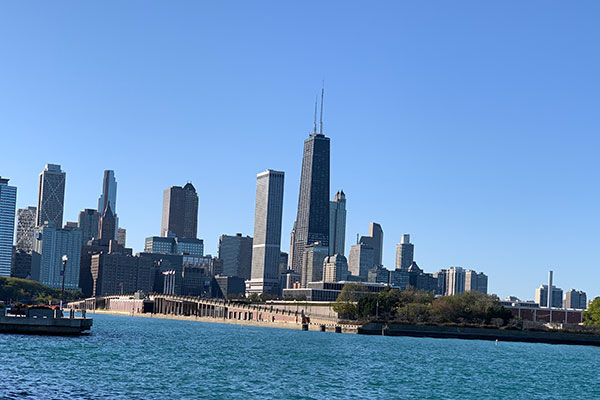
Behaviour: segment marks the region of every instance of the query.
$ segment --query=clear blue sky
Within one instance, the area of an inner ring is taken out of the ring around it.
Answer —
[[[206,252],[216,254],[219,234],[252,234],[256,174],[268,168],[286,171],[282,250],[287,251],[297,204],[303,141],[312,127],[314,98],[326,80],[324,131],[331,139],[331,195],[343,187],[348,199],[347,249],[359,232],[366,235],[369,221],[379,222],[385,231],[384,262],[393,269],[395,246],[403,233],[411,233],[418,264],[430,273],[447,266],[461,266],[488,273],[490,292],[533,299],[535,288],[547,280],[547,269],[554,269],[557,286],[586,290],[589,297],[600,295],[599,234],[600,66],[600,5],[594,1],[421,2],[139,1],[38,2],[4,2],[0,7],[0,173],[18,187],[18,208],[36,204],[38,174],[46,163],[59,163],[67,173],[65,220],[75,221],[81,208],[96,208],[104,169],[115,169],[118,184],[118,212],[121,225],[127,229],[129,245],[141,251],[144,237],[159,234],[163,188],[192,181],[200,195],[199,236],[205,240]]]

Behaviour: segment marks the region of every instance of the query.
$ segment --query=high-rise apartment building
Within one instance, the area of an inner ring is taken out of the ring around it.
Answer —
[[[446,272],[446,291],[445,295],[451,296],[452,295],[463,293],[465,292],[465,272],[464,268],[460,267],[450,267]]]
[[[542,307],[548,307],[548,285],[541,285],[535,292],[535,302],[539,304],[541,308]],[[563,304],[563,290],[553,285],[552,286],[552,293],[551,300],[552,304],[551,307],[556,308],[561,308]]]
[[[265,293],[273,295],[280,295],[280,285],[281,235],[284,187],[284,172],[272,170],[268,170],[257,175],[254,232],[252,252],[251,279],[247,284],[247,293]]]
[[[48,222],[36,229],[33,251],[39,255],[39,263],[32,264],[32,279],[44,284],[53,288],[61,288],[63,263],[62,259],[66,254],[67,260],[64,276],[65,289],[76,290],[79,288],[80,261],[82,246],[81,231],[77,228],[61,229],[56,227],[54,223]]]
[[[329,240],[329,255],[339,254],[344,256],[345,248],[346,215],[346,197],[342,189],[336,193],[334,200],[330,202],[330,217]]]
[[[237,233],[235,236],[227,235],[221,235],[219,241],[218,258],[223,261],[223,275],[240,277],[246,280],[249,280],[251,276],[252,254],[253,238],[249,236],[244,237],[241,233]]]
[[[184,187],[174,186],[165,189],[163,197],[162,226],[161,224],[161,236],[166,237],[172,236],[182,238],[197,238],[198,204],[198,196],[193,185],[188,182]]]
[[[488,281],[488,277],[483,273],[478,273],[472,270],[468,270],[465,274],[465,291],[477,291],[482,293],[487,294]]]
[[[90,239],[98,238],[99,228],[100,215],[97,210],[93,209],[84,209],[79,213],[78,220],[78,226],[82,233],[82,243],[86,245]]]
[[[21,251],[30,253],[33,248],[34,230],[35,232],[37,208],[32,206],[26,208],[17,210],[17,222],[16,245],[16,249]]]
[[[37,207],[36,226],[41,226],[46,222],[51,222],[57,227],[62,227],[63,221],[64,200],[66,179],[66,173],[62,171],[60,165],[52,164],[47,164],[44,170],[39,175],[38,203]]]
[[[368,244],[364,242],[360,242],[351,247],[348,260],[348,268],[350,273],[362,281],[368,281],[368,271],[372,269],[377,265],[374,263],[375,255],[375,250]]]
[[[347,279],[348,271],[348,266],[347,259],[341,254],[334,254],[336,255],[329,256],[324,259],[323,266],[323,281],[328,282],[336,282],[343,281]]]
[[[14,227],[15,220],[16,198],[17,188],[13,186],[8,185],[9,179],[0,177],[0,276],[7,277],[11,277],[11,272],[13,249]]]
[[[297,216],[294,226],[293,242],[291,253],[291,266],[294,271],[301,273],[305,247],[318,242],[329,249],[329,225],[330,207],[329,203],[330,181],[330,139],[323,134],[322,125],[323,96],[322,94],[321,107],[321,121],[318,134],[317,132],[316,117],[313,131],[304,142],[304,146],[301,175]]]
[[[566,291],[565,295],[564,304],[563,303],[564,308],[575,309],[581,309],[585,310],[587,307],[587,294],[582,291],[578,291],[574,289]]]
[[[410,234],[403,234],[401,239],[401,243],[396,245],[396,269],[400,270],[407,271],[410,266],[414,260],[414,245],[410,241]]]

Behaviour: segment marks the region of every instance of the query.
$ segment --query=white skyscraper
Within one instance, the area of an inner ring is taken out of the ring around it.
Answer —
[[[14,228],[16,201],[16,196],[17,188],[13,186],[8,185],[9,179],[0,177],[0,276],[10,277],[11,273],[13,236],[14,232]]]
[[[410,234],[403,234],[401,239],[401,243],[396,245],[396,264],[395,266],[397,270],[408,271],[408,269],[414,260],[414,245],[410,241]]]
[[[280,294],[280,282],[279,271],[282,219],[284,184],[284,172],[272,170],[268,170],[257,175],[254,234],[252,256],[251,280],[247,282],[247,293],[264,293],[276,295]]]
[[[333,201],[330,202],[330,217],[329,240],[329,255],[339,254],[344,256],[345,248],[346,215],[346,198],[343,190],[337,192]]]

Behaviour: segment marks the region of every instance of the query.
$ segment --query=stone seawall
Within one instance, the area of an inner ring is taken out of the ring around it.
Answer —
[[[544,343],[553,344],[586,345],[600,346],[600,335],[554,331],[542,331],[516,330],[470,327],[448,326],[422,325],[415,325],[392,323],[377,323],[373,322],[364,325],[357,330],[359,334],[394,336],[428,337],[437,338],[449,338],[483,340],[489,340]]]

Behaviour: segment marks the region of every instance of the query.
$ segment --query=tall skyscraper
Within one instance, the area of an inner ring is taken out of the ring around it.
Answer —
[[[223,275],[240,277],[246,280],[249,280],[251,276],[252,254],[253,238],[248,236],[243,237],[241,233],[237,233],[235,236],[227,235],[221,235],[219,239],[218,258],[223,261]]]
[[[184,187],[174,186],[165,189],[163,197],[162,226],[161,224],[161,236],[166,237],[173,236],[181,238],[197,238],[198,204],[198,196],[193,185],[188,182]]]
[[[32,251],[33,247],[34,229],[35,231],[37,208],[35,207],[31,206],[24,209],[18,209],[17,214],[18,220],[17,225],[16,248],[18,250],[29,253]]]
[[[7,185],[10,179],[0,177],[0,276],[7,277],[11,277],[11,271],[13,248],[14,229],[17,187]]]
[[[64,197],[65,193],[66,173],[62,171],[60,165],[52,164],[47,164],[44,171],[39,174],[39,181],[38,200],[36,222],[36,226],[41,226],[46,222],[50,222],[54,223],[56,227],[62,227],[63,223]]]
[[[36,280],[44,284],[53,288],[61,288],[62,282],[62,258],[64,254],[68,257],[64,277],[65,289],[77,290],[79,287],[80,263],[82,248],[81,232],[79,228],[65,229],[56,228],[54,223],[50,222],[36,228],[34,244],[34,252],[40,255],[39,261],[32,266],[32,279]]]
[[[265,293],[275,295],[280,295],[280,281],[281,237],[283,202],[284,186],[284,172],[272,170],[267,170],[257,175],[255,213],[254,232],[252,254],[251,279],[247,285],[247,293]]]
[[[535,292],[535,302],[539,304],[541,308],[542,307],[548,307],[548,285],[541,285]],[[552,284],[552,289],[551,300],[553,308],[560,308],[563,304],[563,290],[553,285]]]
[[[401,239],[401,243],[396,245],[396,269],[399,270],[407,271],[410,266],[414,260],[414,245],[410,241],[410,234],[403,234]]]
[[[344,256],[345,248],[346,215],[346,197],[343,190],[337,192],[333,201],[330,202],[330,218],[329,241],[329,255],[339,254]]]
[[[87,244],[90,239],[98,238],[99,229],[99,225],[100,215],[97,210],[91,209],[84,209],[79,213],[78,220],[78,226],[82,233],[82,240],[83,244]]]
[[[297,217],[295,224],[291,266],[294,271],[301,273],[305,246],[318,242],[324,247],[329,248],[329,224],[330,158],[330,139],[323,134],[322,124],[323,108],[323,91],[321,101],[321,112],[319,132],[317,134],[316,113],[315,106],[315,121],[313,131],[304,142],[304,146],[300,186]]]
[[[113,214],[117,214],[116,206],[117,184],[113,170],[105,170],[104,173],[102,188],[102,192],[99,198],[98,203],[98,212],[103,213],[106,207],[107,203],[110,204],[111,209]]]

